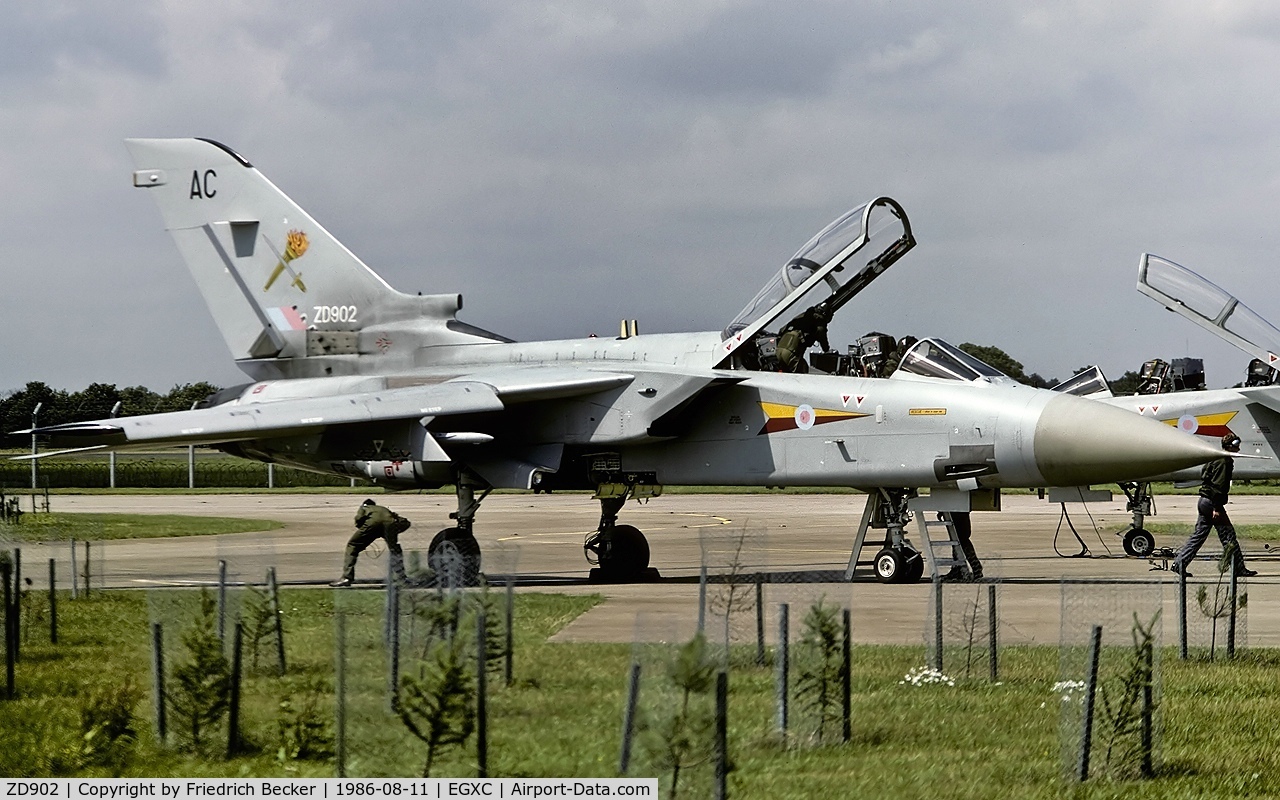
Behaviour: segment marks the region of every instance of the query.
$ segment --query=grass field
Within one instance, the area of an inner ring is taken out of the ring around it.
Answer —
[[[0,526],[0,540],[34,542],[75,540],[92,541],[209,535],[275,530],[283,527],[283,523],[271,520],[236,518],[174,515],[44,512],[23,515],[19,524]]]
[[[1167,650],[1161,656],[1163,739],[1153,779],[1116,781],[1104,777],[1072,790],[1061,781],[1057,648],[1009,648],[1001,653],[1001,683],[958,679],[955,685],[913,685],[903,677],[925,661],[920,647],[859,647],[854,650],[852,742],[818,746],[784,745],[774,732],[773,671],[736,658],[729,675],[730,796],[757,798],[872,797],[986,798],[1272,796],[1280,792],[1280,695],[1274,688],[1280,654],[1254,651],[1232,662],[1180,662]],[[349,632],[347,667],[347,772],[352,775],[418,775],[424,748],[387,708],[381,592],[286,590],[282,594],[289,672],[285,678],[274,677],[274,657],[260,652],[257,667],[247,653],[242,727],[249,751],[227,760],[223,737],[202,756],[157,746],[151,722],[149,621],[167,620],[169,661],[183,661],[176,608],[193,604],[198,593],[106,592],[81,601],[59,600],[59,645],[48,644],[47,611],[40,596],[28,597],[16,699],[0,703],[0,774],[7,776],[85,775],[186,776],[333,776],[334,759],[278,760],[282,700],[288,694],[296,710],[310,697],[332,729],[335,614],[342,612]],[[513,686],[493,680],[489,703],[489,772],[490,776],[615,777],[627,670],[634,653],[645,652],[647,675],[656,676],[673,648],[547,643],[548,636],[598,601],[594,597],[518,594]],[[80,717],[92,697],[120,695],[126,682],[138,693],[134,711],[137,742],[119,767],[85,765]],[[474,776],[475,762],[471,742],[439,759],[433,776]],[[670,703],[651,681],[642,689],[642,710],[658,715]],[[705,766],[686,772],[682,796],[705,797]],[[640,740],[633,775],[659,775],[653,755]],[[406,654],[402,674],[413,672],[413,657]]]

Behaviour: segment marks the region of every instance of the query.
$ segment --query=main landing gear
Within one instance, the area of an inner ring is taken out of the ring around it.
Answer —
[[[591,582],[614,583],[653,581],[660,578],[657,570],[649,566],[650,551],[648,543],[642,532],[633,526],[617,524],[617,516],[628,498],[647,499],[660,493],[661,486],[615,484],[600,484],[594,498],[601,502],[601,518],[597,530],[589,534],[584,543],[584,553],[589,563],[598,565],[589,572]]]
[[[1123,533],[1122,546],[1127,554],[1139,557],[1149,557],[1155,549],[1154,537],[1143,528],[1145,516],[1154,515],[1154,506],[1149,483],[1119,483],[1127,499],[1126,510],[1133,514],[1130,528]]]
[[[457,526],[440,530],[428,545],[428,564],[435,574],[437,585],[456,587],[479,585],[482,559],[480,547],[473,533],[474,518],[480,504],[493,488],[470,472],[464,471],[459,474],[456,484],[458,510],[448,515],[457,522]],[[475,493],[477,488],[483,489],[478,499]]]

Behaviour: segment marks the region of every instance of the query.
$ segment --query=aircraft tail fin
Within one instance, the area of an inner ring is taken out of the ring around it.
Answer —
[[[359,372],[353,360],[365,356],[410,356],[414,349],[428,345],[503,340],[455,321],[461,295],[407,295],[393,289],[245,159],[224,145],[205,139],[127,139],[126,144],[134,162],[133,185],[151,193],[232,354],[246,371],[258,378],[319,372],[286,362],[326,358],[325,375]]]

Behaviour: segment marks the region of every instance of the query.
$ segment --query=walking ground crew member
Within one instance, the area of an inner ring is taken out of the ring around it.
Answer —
[[[1247,569],[1238,542],[1235,530],[1224,507],[1228,499],[1233,471],[1233,460],[1229,455],[1207,463],[1202,469],[1202,485],[1199,491],[1198,518],[1194,531],[1178,553],[1170,569],[1174,572],[1189,576],[1188,565],[1206,540],[1211,526],[1215,528],[1222,543],[1225,553],[1232,554],[1236,575],[1249,577],[1258,574],[1253,570]],[[1222,436],[1222,447],[1228,453],[1239,453],[1241,438],[1233,432]]]
[[[358,509],[355,518],[356,531],[347,543],[342,574],[338,580],[329,585],[336,587],[352,586],[355,576],[355,568],[359,554],[379,538],[385,540],[390,554],[391,569],[396,580],[403,585],[408,584],[403,561],[403,552],[398,541],[398,535],[410,527],[410,521],[379,505],[373,499],[366,499]]]

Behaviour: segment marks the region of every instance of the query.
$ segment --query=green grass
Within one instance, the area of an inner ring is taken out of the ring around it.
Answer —
[[[0,526],[0,540],[25,541],[62,541],[71,539],[95,541],[209,535],[275,530],[283,527],[283,523],[271,520],[238,518],[172,515],[43,512],[35,514],[24,514],[19,524]]]
[[[732,797],[787,798],[839,797],[1056,798],[1066,793],[1088,798],[1276,795],[1280,790],[1280,694],[1274,690],[1280,656],[1271,651],[1249,652],[1236,660],[1179,662],[1169,649],[1162,653],[1163,746],[1154,780],[1121,782],[1102,779],[1070,793],[1061,781],[1058,699],[1050,687],[1060,678],[1057,648],[1008,648],[1001,652],[1002,684],[960,679],[955,687],[903,685],[902,676],[925,661],[922,647],[856,647],[852,742],[818,747],[782,746],[773,731],[773,673],[765,668],[734,665],[730,678],[729,726]],[[29,597],[27,638],[17,670],[19,699],[0,704],[0,775],[110,775],[104,767],[74,767],[79,707],[88,687],[130,680],[147,695],[137,706],[141,741],[122,774],[136,776],[333,776],[333,761],[277,761],[274,754],[278,703],[285,690],[315,679],[332,688],[335,599],[346,617],[352,650],[348,660],[348,773],[415,776],[421,769],[422,747],[386,708],[380,592],[286,590],[282,593],[290,676],[273,677],[269,656],[244,681],[244,731],[257,750],[230,760],[214,754],[204,758],[156,747],[151,730],[148,617],[166,619],[166,636],[178,639],[176,607],[194,602],[195,592],[107,592],[59,604],[60,645],[50,646],[40,596]],[[517,594],[517,635],[514,686],[493,685],[490,696],[489,769],[491,776],[615,777],[625,679],[634,648],[624,645],[548,644],[547,636],[598,601],[596,597]],[[474,755],[465,749],[440,760],[434,776],[474,776]],[[662,710],[651,682],[646,682],[641,709]],[[638,751],[636,776],[657,774]],[[651,659],[645,672],[651,679],[661,671]],[[180,659],[181,649],[169,648],[170,660]]]

